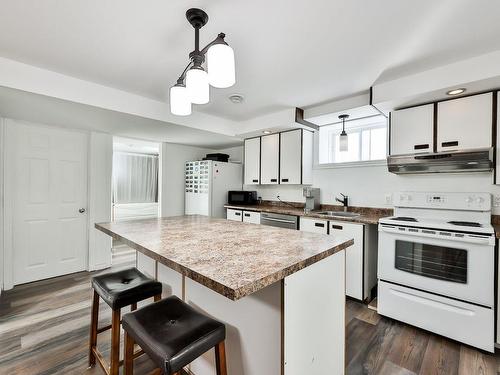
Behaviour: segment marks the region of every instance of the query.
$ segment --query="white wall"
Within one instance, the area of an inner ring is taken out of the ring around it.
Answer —
[[[232,162],[243,162],[243,146],[236,146],[234,147],[222,149],[215,151],[218,153],[224,153],[229,155],[229,160]]]
[[[4,225],[4,214],[3,216],[4,208],[3,183],[4,165],[3,161],[4,159],[4,120],[0,116],[0,294],[4,287],[3,281],[4,269],[4,231],[3,233]]]
[[[375,207],[392,207],[392,203],[386,202],[386,196],[398,191],[425,191],[448,192],[486,192],[500,196],[500,186],[493,185],[493,173],[432,174],[416,175],[397,175],[387,172],[387,165],[369,165],[371,166],[353,167],[348,168],[344,167],[313,169],[313,186],[321,189],[321,204],[336,204],[335,197],[343,193],[350,197],[350,205],[354,206]],[[302,187],[298,185],[290,186],[266,186],[244,185],[245,190],[257,190],[263,200],[277,200],[276,196],[280,195],[281,199],[287,201],[304,202],[302,195]],[[500,214],[500,207],[493,207],[493,214]]]
[[[91,132],[89,143],[89,168],[88,172],[89,180],[89,201],[88,205],[89,223],[89,257],[88,266],[89,270],[102,269],[111,266],[111,255],[112,241],[111,237],[97,230],[94,225],[97,222],[109,222],[111,219],[111,193],[113,143],[113,139],[111,135],[102,133]]]
[[[214,150],[176,144],[166,143],[162,143],[161,152],[161,163],[160,168],[161,172],[160,181],[162,182],[161,191],[161,212],[160,216],[175,216],[184,214],[184,190],[185,184],[184,180],[185,176],[185,162],[195,160],[200,160],[207,153],[213,153]]]

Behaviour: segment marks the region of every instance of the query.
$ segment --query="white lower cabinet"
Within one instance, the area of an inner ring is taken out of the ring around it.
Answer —
[[[355,224],[343,222],[330,221],[330,235],[334,235],[336,234],[355,239],[354,240],[354,244],[346,250],[346,295],[360,300],[364,300],[363,282],[364,278],[363,273],[364,251],[364,224]]]
[[[229,209],[228,207],[227,212],[227,220],[238,221],[240,221],[241,223],[243,216],[243,211],[241,210],[233,209]]]
[[[260,224],[260,212],[248,211],[243,211],[243,222],[256,224]]]
[[[260,224],[260,212],[248,211],[228,208],[227,211],[226,216],[227,220],[238,221],[242,221],[247,223]]]
[[[305,217],[301,217],[300,220],[300,229],[301,231],[317,233],[328,234],[328,221],[326,220],[310,218]]]

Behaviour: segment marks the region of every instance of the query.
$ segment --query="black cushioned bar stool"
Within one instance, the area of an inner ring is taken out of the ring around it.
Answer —
[[[141,348],[155,363],[158,367],[155,373],[167,375],[180,375],[183,368],[211,348],[215,348],[215,354],[217,375],[227,375],[225,355],[225,340],[226,332],[224,324],[197,311],[174,295],[130,313],[124,314],[122,323],[125,333],[125,375],[133,375],[134,346],[136,342]]]
[[[93,298],[90,332],[89,355],[89,366],[94,366],[97,360],[107,375],[118,375],[119,371],[119,367],[121,363],[119,359],[120,347],[120,325],[121,309],[126,306],[130,305],[133,312],[137,307],[137,302],[153,297],[155,301],[161,300],[162,284],[147,277],[134,267],[122,270],[98,275],[92,278]],[[97,335],[111,328],[111,345],[110,362],[109,366],[97,348]],[[112,321],[111,325],[98,328],[99,296],[112,308]],[[136,357],[141,353],[135,353]]]

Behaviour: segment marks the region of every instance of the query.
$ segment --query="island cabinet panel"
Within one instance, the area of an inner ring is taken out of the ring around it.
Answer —
[[[261,141],[261,184],[278,184],[279,172],[279,134],[271,134],[273,135],[262,136]]]
[[[245,139],[244,144],[244,184],[249,185],[260,184],[260,180],[261,150],[261,137],[256,137],[258,138]]]
[[[136,253],[136,266],[138,270],[139,270],[147,276],[151,277],[152,278],[156,278],[156,264],[155,260],[145,255],[138,251]]]
[[[281,375],[282,364],[281,347],[281,306],[282,282],[277,282],[238,301],[232,301],[225,297],[186,277],[185,282],[185,301],[192,306],[226,324],[226,357],[228,374],[243,375]],[[190,372],[195,375],[215,375],[214,351],[210,350],[190,365]]]
[[[183,289],[182,285],[183,281],[183,276],[179,273],[168,267],[158,262],[157,265],[157,281],[161,282],[163,286],[162,293],[163,299],[172,295],[176,295],[180,297],[183,295]]]
[[[284,285],[284,375],[324,374],[335,375],[344,374],[345,326],[345,249],[336,254],[320,261],[300,271],[285,278]]]
[[[437,126],[437,152],[485,148],[492,146],[492,93],[486,93],[442,102],[438,103]]]
[[[397,155],[433,152],[434,110],[434,103],[420,106],[398,110],[391,112],[390,123],[390,155]]]

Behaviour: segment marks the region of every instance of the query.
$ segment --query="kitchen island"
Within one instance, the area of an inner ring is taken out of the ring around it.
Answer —
[[[226,323],[227,331],[226,345],[229,375],[245,375],[344,374],[345,310],[345,249],[353,244],[352,239],[224,220],[195,215],[100,224],[95,227],[138,251],[138,267],[164,284],[164,296],[176,294],[191,305]],[[196,375],[215,375],[213,353],[209,352],[190,365],[190,371]]]

